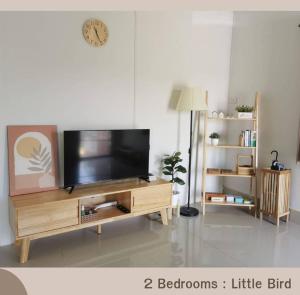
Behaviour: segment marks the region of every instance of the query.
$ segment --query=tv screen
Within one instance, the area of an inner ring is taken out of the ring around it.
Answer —
[[[64,184],[66,188],[80,184],[87,184],[107,180],[116,180],[125,178],[144,177],[148,177],[149,153],[149,143],[150,129],[133,129],[131,130],[90,130],[64,131]]]

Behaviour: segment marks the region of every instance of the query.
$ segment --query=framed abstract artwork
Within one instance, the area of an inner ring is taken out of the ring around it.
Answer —
[[[7,126],[8,142],[9,186],[10,196],[44,191],[53,190],[58,188],[57,148],[57,127],[53,125],[34,125],[30,126]]]

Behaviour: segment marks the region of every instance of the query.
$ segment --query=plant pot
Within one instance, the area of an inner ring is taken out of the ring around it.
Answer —
[[[172,200],[172,207],[176,207],[179,201],[180,197],[180,192],[178,191],[173,191]]]
[[[238,112],[238,118],[241,119],[252,119],[253,117],[253,112]]]
[[[219,144],[219,138],[211,138],[211,145],[216,146]]]
[[[178,191],[173,191],[172,200],[172,215],[174,215],[178,217],[180,217],[180,192]]]

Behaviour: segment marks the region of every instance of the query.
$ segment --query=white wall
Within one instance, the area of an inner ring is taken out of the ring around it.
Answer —
[[[157,173],[162,156],[177,150],[181,151],[184,159],[184,165],[188,167],[189,125],[189,113],[178,113],[173,108],[173,103],[176,99],[176,90],[185,85],[194,85],[209,90],[209,108],[223,111],[227,109],[228,86],[229,80],[230,53],[232,25],[232,13],[228,12],[139,12],[137,16],[136,65],[136,111],[136,119],[137,127],[143,126],[151,129],[151,138],[150,169]],[[198,150],[197,173],[192,175],[192,199],[199,201],[201,192],[202,140]],[[207,187],[212,189],[219,184],[217,179],[210,179]],[[220,155],[208,162],[224,161],[224,156]],[[221,126],[215,126],[221,133],[225,133],[225,129]],[[196,160],[196,140],[197,134],[195,134],[194,156]],[[193,169],[196,170],[196,164],[194,160]],[[181,198],[183,204],[186,198]]]
[[[0,120],[1,124],[0,165],[2,172],[0,179],[0,246],[11,242],[12,238],[8,222],[8,182],[7,167],[6,126],[12,124],[56,124],[60,132],[65,129],[128,128],[151,128],[151,141],[150,170],[159,173],[161,155],[180,149],[183,153],[186,165],[187,161],[189,114],[179,114],[170,108],[170,101],[177,89],[188,84],[201,86],[209,90],[209,107],[225,109],[227,105],[231,32],[230,22],[216,22],[216,13],[170,12],[140,12],[136,14],[132,12],[18,12],[0,12]],[[81,33],[82,23],[90,17],[100,18],[107,24],[109,31],[109,40],[103,48],[92,48],[84,40]],[[231,13],[224,13],[222,20],[232,19]],[[200,194],[201,187],[198,181],[196,195]]]
[[[296,163],[298,132],[300,113],[300,85],[299,81],[300,73],[300,30],[298,26],[300,18],[300,12],[239,12],[234,14],[234,23],[232,41],[230,84],[230,99],[239,98],[239,103],[253,103],[254,95],[257,90],[261,91],[262,97],[260,123],[259,166],[263,167],[270,166],[272,158],[270,152],[274,149],[279,150],[279,160],[286,164],[287,168],[292,168],[291,208],[300,210],[300,201],[299,197],[300,191],[299,181],[300,177],[300,167]],[[227,181],[226,185],[241,190],[245,189],[245,184],[240,185],[235,181]],[[235,107],[231,103],[230,108]],[[233,134],[230,140],[234,140]]]
[[[0,149],[0,166],[2,171],[0,179],[0,245],[11,243],[10,229],[8,223],[8,181],[7,168],[6,125],[29,124],[54,124],[58,126],[59,131],[67,129],[133,128],[133,47],[134,25],[132,12],[113,13],[105,12],[86,12],[82,13],[66,12],[61,13],[53,12],[40,13],[28,12],[13,13],[1,11],[0,16],[0,102],[0,136],[1,140]],[[109,28],[109,41],[102,49],[90,47],[84,40],[81,32],[84,21],[91,17],[96,17],[103,20]]]

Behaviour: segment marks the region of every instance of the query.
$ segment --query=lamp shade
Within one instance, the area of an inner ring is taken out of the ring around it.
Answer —
[[[198,88],[194,87],[192,88],[186,88],[182,90],[177,104],[176,109],[179,111],[204,111],[208,110],[208,107],[206,101],[206,92]]]

